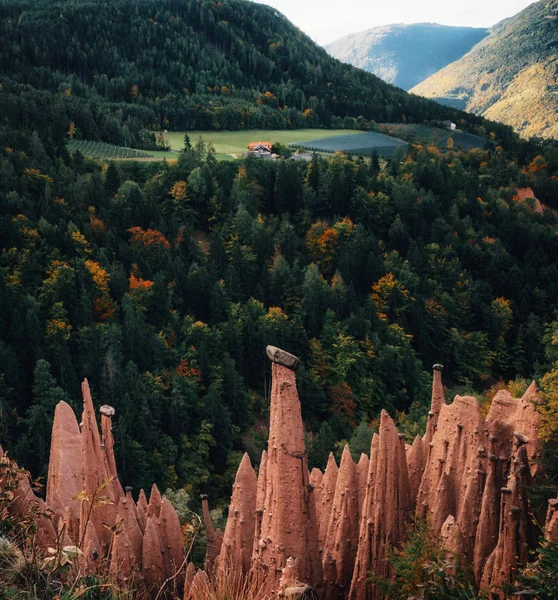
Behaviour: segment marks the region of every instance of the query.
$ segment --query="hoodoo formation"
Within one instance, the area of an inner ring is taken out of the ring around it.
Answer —
[[[295,559],[298,580],[315,587],[322,582],[322,568],[318,542],[318,529],[314,494],[309,478],[300,403],[297,391],[294,368],[298,365],[298,358],[276,348],[268,347],[268,355],[272,361],[272,385],[270,415],[270,429],[268,445],[265,485],[266,489],[260,536],[255,545],[252,573],[253,578],[266,592],[279,591],[282,571],[287,565],[287,560],[291,557]]]
[[[413,515],[426,517],[447,548],[474,569],[477,582],[490,590],[494,597],[503,597],[501,586],[513,579],[518,567],[525,563],[537,533],[524,489],[534,472],[533,462],[539,453],[538,438],[539,419],[534,406],[538,394],[534,383],[522,398],[513,398],[507,391],[496,394],[487,418],[482,417],[476,398],[457,396],[452,404],[446,404],[442,382],[442,365],[434,365],[432,403],[425,435],[406,447],[390,416],[383,410],[378,434],[373,437],[369,461],[365,454],[355,466],[347,446],[344,451],[339,470],[331,455],[325,473],[315,469],[307,471],[300,406],[295,381],[296,358],[276,348],[268,348],[273,376],[268,454],[262,458],[257,488],[256,523],[250,574],[259,582],[265,582],[267,590],[279,590],[296,582],[296,586],[310,585],[325,598],[380,599],[382,594],[371,582],[370,573],[381,579],[394,575],[387,559],[390,549],[404,541]],[[558,536],[557,499],[548,503],[547,536]],[[234,512],[229,515],[229,520],[238,518]]]
[[[248,454],[244,454],[236,476],[231,503],[229,507],[229,515],[218,560],[218,568],[245,575],[249,572],[255,532],[255,515],[258,483],[256,475],[252,467]]]
[[[491,592],[493,598],[503,598],[502,589],[527,561],[537,533],[526,490],[537,468],[539,419],[534,405],[538,396],[534,383],[520,399],[503,390],[496,394],[485,419],[475,398],[456,396],[452,404],[445,403],[440,364],[434,367],[432,402],[426,433],[407,447],[389,415],[382,410],[379,433],[373,436],[370,453],[354,464],[348,445],[344,449],[339,468],[331,454],[324,474],[318,468],[309,473],[295,372],[299,362],[295,356],[272,346],[266,350],[273,364],[269,439],[256,476],[247,454],[242,460],[236,476],[224,537],[213,528],[206,497],[201,502],[209,541],[204,571],[185,564],[184,544],[178,516],[169,501],[153,485],[148,502],[142,490],[136,505],[128,487],[124,493],[116,477],[111,420],[115,410],[103,405],[100,435],[87,381],[83,382],[84,410],[80,426],[70,406],[61,401],[55,412],[46,504],[34,496],[26,476],[20,477],[12,510],[21,512],[31,502],[51,509],[54,523],[41,516],[41,546],[55,544],[55,527],[64,533],[64,541],[84,548],[79,565],[83,573],[95,573],[108,562],[112,574],[122,585],[132,579],[144,589],[156,591],[170,576],[179,589],[184,584],[184,599],[206,599],[215,576],[228,570],[247,578],[268,596],[294,597],[311,588],[319,597],[343,600],[380,600],[381,592],[371,581],[394,576],[388,553],[405,540],[413,514],[427,519],[448,550],[473,570],[478,585]],[[550,540],[558,540],[558,500],[549,501],[545,535]]]
[[[168,500],[161,497],[155,485],[148,505],[142,489],[136,506],[129,487],[125,494],[116,476],[116,465],[113,452],[112,419],[114,408],[105,405],[101,407],[101,436],[88,384],[86,379],[82,386],[84,405],[82,421],[79,425],[71,407],[63,401],[57,405],[53,424],[46,503],[35,497],[27,477],[21,476],[16,496],[22,500],[13,503],[10,510],[22,512],[31,503],[36,503],[42,513],[38,527],[38,544],[44,548],[57,546],[56,526],[64,546],[78,546],[84,552],[75,566],[83,576],[108,571],[119,583],[124,584],[132,580],[136,586],[155,595],[167,577],[171,577],[184,566],[184,543],[178,516]],[[0,488],[3,474],[0,470]]]

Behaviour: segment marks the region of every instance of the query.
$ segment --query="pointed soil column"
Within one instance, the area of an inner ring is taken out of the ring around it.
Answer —
[[[148,505],[146,496],[145,491],[141,489],[138,497],[137,508],[138,521],[140,525],[143,534],[145,529],[147,518]]]
[[[536,473],[537,458],[540,451],[538,439],[539,438],[540,418],[533,402],[537,400],[537,391],[536,386],[533,382],[522,398],[515,398],[507,390],[500,390],[493,398],[487,418],[491,445],[491,452],[498,456],[504,455],[508,458],[512,455],[515,439],[520,437],[525,444],[532,474]]]
[[[510,471],[510,460],[516,444],[525,445],[529,461],[535,460],[539,453],[538,435],[539,425],[539,417],[532,402],[537,402],[537,389],[534,381],[521,399],[515,398],[507,390],[500,390],[493,398],[487,418],[488,440],[488,455],[487,478],[484,490],[478,528],[477,528],[473,562],[475,580],[480,583],[484,567],[488,558],[496,546],[499,537],[501,488],[505,487]],[[531,465],[531,473],[535,474],[536,468]]]
[[[316,496],[316,505],[318,528],[320,547],[323,547],[329,525],[330,518],[338,473],[339,470],[333,453],[330,453],[324,474]]]
[[[218,568],[225,573],[232,573],[236,575],[245,575],[249,572],[254,542],[255,520],[256,501],[258,481],[247,453],[245,453],[238,469],[233,487],[233,492],[229,509],[229,513],[220,554],[218,560]]]
[[[440,536],[444,546],[455,558],[459,560],[462,550],[463,543],[462,534],[453,516],[450,514],[442,526]]]
[[[165,567],[165,576],[168,578],[173,576],[183,565],[185,556],[184,541],[182,530],[178,516],[170,501],[165,496],[162,501],[158,523],[162,554]],[[184,581],[183,574],[177,577],[178,586],[181,590]]]
[[[433,379],[432,390],[431,409],[428,415],[427,429],[423,440],[428,444],[431,442],[437,427],[439,415],[443,405],[445,404],[445,398],[441,375],[444,366],[436,363],[433,367]]]
[[[113,495],[115,499],[120,499],[124,494],[118,476],[114,452],[114,438],[112,432],[112,418],[115,413],[115,409],[107,405],[100,406],[101,419],[102,445],[104,446],[105,458],[109,475],[112,479],[110,486],[113,491]]]
[[[267,352],[272,361],[272,385],[266,485],[266,498],[262,524],[261,537],[258,541],[258,553],[253,562],[253,575],[266,591],[277,590],[283,569],[289,557],[296,559],[298,575],[301,581],[314,587],[322,581],[321,561],[318,547],[318,536],[315,505],[312,488],[309,484],[309,478],[300,403],[298,396],[294,370],[299,362],[297,358],[276,348],[268,347]]]
[[[98,538],[94,524],[91,518],[91,508],[89,503],[82,501],[80,508],[80,520],[79,540],[78,544],[81,548],[83,553],[79,560],[85,575],[94,575],[98,573],[103,563],[102,559],[102,545]]]
[[[362,510],[367,491],[367,486],[369,467],[369,457],[363,452],[357,465],[357,474],[358,496],[358,511],[359,525],[362,512]]]
[[[526,446],[518,446],[512,461],[511,472],[506,486],[501,489],[502,496],[501,500],[500,521],[498,543],[487,561],[482,578],[481,587],[490,589],[496,597],[504,598],[502,586],[513,581],[517,574],[519,568],[527,563],[530,557],[530,551],[536,547],[536,534],[532,524],[534,518],[531,512],[527,492],[532,480],[529,468]]]
[[[413,504],[413,508],[415,507],[428,453],[429,446],[421,437],[417,435],[414,440],[411,446],[406,447],[406,456],[411,494]]]
[[[8,508],[9,515],[27,515],[32,505],[35,512],[35,521],[37,525],[37,529],[35,539],[36,544],[41,548],[47,548],[52,546],[56,546],[57,536],[57,532],[49,513],[49,508],[43,500],[35,495],[28,476],[25,472],[18,472],[17,477],[17,486],[12,490],[13,498]],[[5,471],[0,460],[0,492],[4,487],[3,477]],[[4,454],[0,445],[0,459]],[[18,465],[14,462],[15,469],[18,469]]]
[[[257,547],[261,534],[261,529],[265,503],[267,468],[267,462],[268,458],[266,450],[263,450],[261,457],[257,481],[257,486],[255,514],[255,522],[252,555],[254,559],[257,554]]]
[[[198,569],[194,576],[188,593],[187,600],[206,600],[211,597],[211,589],[208,577],[204,570]]]
[[[358,514],[359,510],[358,501],[358,482],[356,466],[353,462],[348,444],[344,449],[337,478],[330,518],[323,555],[323,566],[324,578],[327,588],[326,597],[344,599],[349,591],[357,550],[359,529]]]
[[[47,485],[46,498],[47,503],[58,519],[64,518],[65,508],[70,510],[70,520],[69,527],[75,532],[79,525],[80,500],[73,500],[83,489],[81,445],[81,436],[78,424],[73,409],[64,401],[57,403],[53,423]]]
[[[149,502],[146,513],[147,517],[153,516],[157,517],[159,516],[162,504],[162,498],[160,493],[156,484],[153,484],[150,494]]]
[[[119,499],[114,497],[112,485],[106,483],[110,478],[104,450],[102,446],[87,378],[82,384],[84,404],[81,427],[83,488],[87,497],[83,502],[87,507],[85,514],[89,514],[89,505],[93,502],[93,508],[90,513],[90,520],[97,534],[97,538],[101,545],[101,556],[107,556],[112,539],[112,534],[105,524],[112,528],[116,521],[116,505],[104,503],[101,507],[97,504],[100,497],[108,496],[113,503]],[[84,525],[80,523],[80,528]]]
[[[194,564],[190,562],[187,567],[185,576],[184,591],[184,597],[183,595],[184,600],[188,600],[190,597],[190,592],[193,580],[195,576],[196,572],[196,568]]]
[[[154,597],[165,579],[165,565],[162,552],[162,546],[159,529],[156,516],[149,516],[147,520],[142,547],[142,572],[146,587],[148,592]]]
[[[122,529],[115,534],[113,539],[109,572],[112,579],[125,586],[132,581],[132,576],[137,584],[137,564],[133,549],[125,529]]]
[[[139,523],[135,505],[131,493],[131,488],[127,488],[126,492],[126,496],[121,497],[117,509],[117,518],[120,523],[119,530],[125,532],[127,540],[129,544],[130,554],[133,559],[134,564],[141,565],[141,561],[143,536]]]
[[[430,443],[428,458],[419,491],[416,509],[417,515],[430,518],[435,534],[439,534],[442,526],[449,515],[453,515],[463,535],[464,542],[463,559],[468,563],[472,562],[477,526],[479,518],[486,476],[488,444],[488,434],[485,421],[480,414],[478,403],[474,397],[456,397],[451,405],[443,405],[439,415],[436,431]]]
[[[220,529],[216,530],[214,529],[208,504],[208,500],[206,495],[201,495],[202,504],[202,508],[204,523],[208,540],[204,565],[205,572],[213,572],[214,566],[222,548],[223,537]]]
[[[319,468],[314,467],[310,473],[309,478],[309,482],[314,488],[316,494],[318,493],[318,489],[322,483],[324,475]]]
[[[386,411],[382,411],[379,434],[374,435],[372,442],[369,474],[367,487],[368,491],[365,501],[359,529],[359,542],[349,597],[352,600],[378,600],[382,597],[378,588],[370,583],[368,579],[371,572],[382,578],[392,578],[394,569],[387,559],[389,551],[404,540],[412,506],[405,455],[404,441],[400,438],[394,423]]]
[[[507,479],[507,461],[501,459],[494,454],[489,453],[488,457],[486,482],[483,492],[479,523],[477,528],[473,559],[473,570],[476,583],[480,584],[482,574],[488,558],[497,544],[499,531],[501,490]]]

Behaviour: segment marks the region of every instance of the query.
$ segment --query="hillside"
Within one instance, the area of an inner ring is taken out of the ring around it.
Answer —
[[[326,46],[327,51],[333,56],[342,61],[372,73],[389,83],[408,90],[452,62],[460,58],[488,34],[485,28],[458,27],[444,26],[432,23],[396,24],[374,28],[361,32],[348,35]]]
[[[489,35],[463,57],[413,88],[411,92],[438,100],[511,126],[524,137],[539,136],[549,138],[558,138],[558,0],[542,0],[533,4],[514,17],[503,21],[491,28]]]
[[[60,145],[72,121],[74,137],[150,148],[146,130],[290,129],[307,127],[367,128],[371,121],[421,122],[432,119],[466,120],[470,126],[480,125],[481,121],[395,89],[374,76],[337,61],[273,8],[240,0],[151,0],[67,0],[36,3],[29,0],[3,0],[0,4],[0,69],[2,106],[13,127],[23,127],[33,121]]]

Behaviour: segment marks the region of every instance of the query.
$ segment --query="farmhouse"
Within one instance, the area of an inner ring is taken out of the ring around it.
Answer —
[[[261,158],[272,158],[275,156],[272,152],[272,146],[271,142],[254,142],[249,144],[248,145],[248,152],[244,153],[246,157]]]

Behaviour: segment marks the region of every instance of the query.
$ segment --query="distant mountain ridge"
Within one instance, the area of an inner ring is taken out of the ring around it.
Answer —
[[[333,56],[347,63],[373,73],[387,82],[402,88],[408,90],[449,64],[459,59],[488,34],[488,30],[484,28],[458,27],[445,26],[433,23],[421,23],[417,24],[396,24],[378,27],[348,35],[326,46],[326,50]]]
[[[516,15],[499,23],[490,29],[490,34],[464,56],[413,88],[412,92],[511,126],[524,137],[538,136],[558,139],[558,0],[539,0]]]

